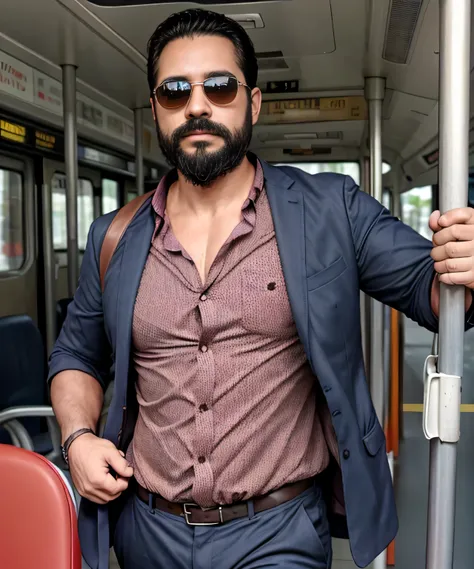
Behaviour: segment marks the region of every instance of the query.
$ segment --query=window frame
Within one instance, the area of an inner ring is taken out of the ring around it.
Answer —
[[[4,280],[21,277],[27,273],[31,268],[37,256],[36,238],[37,230],[37,224],[35,215],[36,203],[34,177],[34,170],[32,160],[25,158],[20,158],[15,155],[11,155],[2,151],[0,155],[0,168],[21,174],[22,180],[22,186],[21,190],[22,202],[23,231],[24,259],[20,268],[7,271],[0,271],[0,279]]]
[[[115,176],[109,172],[101,172],[100,198],[100,215],[104,215],[103,201],[104,195],[103,189],[103,185],[104,179],[116,183],[118,187],[117,196],[118,201],[117,206],[114,210],[109,211],[115,211],[115,209],[120,208],[124,205],[124,185],[123,180],[119,177]]]
[[[52,242],[52,247],[54,253],[62,254],[67,253],[67,212],[66,215],[66,247],[56,248],[54,244],[54,234],[53,211],[53,189],[51,186],[51,220]],[[95,208],[94,201],[95,197],[94,192],[94,180],[85,175],[83,175],[79,172],[78,180],[85,180],[91,184],[92,192],[92,213],[93,211],[91,226],[95,219]],[[58,175],[66,177],[66,174],[61,170],[55,169],[51,178],[52,183],[54,176]],[[79,254],[83,254],[85,251],[85,247],[83,248],[78,246]],[[87,245],[87,234],[85,242]],[[78,244],[79,246],[79,234],[78,236]],[[79,195],[76,197],[79,198]],[[88,230],[89,232],[90,225]]]
[[[290,162],[276,161],[270,163],[275,166],[290,166],[298,169],[298,164],[325,164],[325,165],[346,163],[347,164],[356,164],[359,172],[359,180],[354,180],[359,187],[361,185],[362,177],[362,171],[360,161],[356,160],[334,160],[295,160]],[[326,173],[334,173],[333,171],[328,169]]]

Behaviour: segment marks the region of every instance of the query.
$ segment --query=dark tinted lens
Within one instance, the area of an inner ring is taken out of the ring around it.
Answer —
[[[204,83],[205,92],[210,101],[218,105],[225,105],[230,103],[235,99],[238,88],[238,81],[233,77],[223,76],[221,77],[214,77],[207,79]]]
[[[188,81],[170,81],[166,82],[157,89],[156,94],[158,102],[166,109],[176,109],[186,105],[191,92],[191,87]]]

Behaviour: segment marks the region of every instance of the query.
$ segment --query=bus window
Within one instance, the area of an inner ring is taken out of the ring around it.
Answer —
[[[94,210],[93,185],[91,181],[87,179],[79,179],[78,192],[78,244],[79,250],[84,250],[86,246],[89,229],[94,219]]]
[[[53,176],[52,185],[53,243],[55,250],[67,250],[67,225],[66,202],[66,176],[62,174],[57,173]],[[84,250],[86,245],[89,229],[94,219],[93,202],[93,186],[90,180],[81,178],[78,181],[77,211],[78,217],[78,244],[79,250]]]
[[[289,166],[298,168],[310,174],[314,174],[326,172],[336,173],[351,176],[358,185],[360,182],[360,168],[358,162],[290,162],[292,163],[276,164],[278,166]]]
[[[406,224],[410,226],[423,236],[429,239],[433,236],[429,226],[429,218],[432,211],[432,207],[433,195],[432,186],[425,186],[412,189],[401,194],[401,205],[402,221]]]
[[[310,174],[314,174],[326,172],[340,174],[349,176],[354,180],[357,185],[360,185],[360,167],[359,162],[291,162],[285,163],[276,164],[276,166],[290,166],[299,168]],[[383,162],[382,167],[382,174],[390,173],[391,167],[387,162]]]
[[[115,210],[119,207],[119,184],[116,180],[112,180],[103,178],[102,181],[102,214],[105,214]]]
[[[138,196],[137,192],[127,192],[127,200],[126,198],[127,203],[131,201],[137,197]]]
[[[0,273],[6,273],[20,269],[24,263],[25,259],[25,243],[23,209],[23,179],[21,174],[17,172],[0,168]]]
[[[393,205],[393,196],[391,190],[387,188],[383,189],[382,201],[382,205],[391,212]]]

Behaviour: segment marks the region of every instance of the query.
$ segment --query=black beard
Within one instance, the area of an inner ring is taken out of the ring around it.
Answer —
[[[246,155],[252,136],[252,122],[251,107],[249,103],[247,110],[244,125],[233,134],[224,126],[205,118],[191,119],[176,129],[169,137],[162,133],[157,123],[156,127],[159,145],[164,156],[168,163],[182,173],[185,178],[194,185],[204,187],[208,186],[218,178],[227,174],[240,165]],[[215,151],[208,151],[209,142],[203,141],[195,143],[195,153],[184,152],[180,144],[183,137],[194,131],[202,130],[221,137],[224,141],[224,147]]]

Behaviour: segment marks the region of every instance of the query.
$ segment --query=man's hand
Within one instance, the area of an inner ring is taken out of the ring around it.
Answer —
[[[129,479],[133,474],[133,470],[129,465],[124,456],[111,442],[91,434],[86,434],[79,437],[71,444],[68,454],[70,470],[73,482],[80,495],[96,503],[105,504],[119,497],[122,492],[128,488]],[[111,474],[110,467],[115,471],[116,477]]]
[[[431,305],[435,315],[439,314],[439,282],[451,285],[463,285],[470,289],[474,289],[474,208],[457,208],[449,211],[442,215],[437,211],[432,213],[429,220],[430,229],[434,232],[431,256],[435,262],[434,267],[438,277],[433,281],[431,296]],[[466,311],[470,308],[472,301],[472,294],[466,289]]]
[[[434,269],[438,273],[440,282],[452,285],[464,285],[474,290],[474,208],[457,208],[449,211],[442,215],[437,210],[430,215],[429,226],[434,233],[433,238],[433,247],[431,255],[435,262]]]

